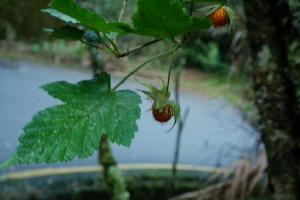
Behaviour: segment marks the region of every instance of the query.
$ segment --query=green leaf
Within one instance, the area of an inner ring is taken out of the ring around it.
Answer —
[[[91,30],[79,30],[78,28],[71,26],[67,25],[57,29],[53,29],[47,28],[43,30],[48,33],[49,33],[49,35],[57,39],[73,40],[78,41],[76,40],[81,41],[91,46],[98,46],[102,43],[102,39],[100,35],[97,31]]]
[[[59,19],[68,23],[79,25],[82,25],[88,28],[96,30],[100,32],[112,32],[123,33],[132,30],[130,26],[124,23],[114,22],[109,22],[105,21],[102,17],[78,5],[72,0],[53,0],[48,9],[41,10]]]
[[[211,24],[209,20],[205,18],[195,18],[190,16],[181,0],[139,0],[137,10],[133,17],[134,33],[138,34],[160,38],[172,38],[178,35],[181,35],[187,32],[192,31],[196,31],[201,29],[205,29],[210,28]]]
[[[73,40],[81,40],[84,34],[84,31],[82,30],[77,29],[76,27],[68,26],[64,26],[57,29],[51,29],[47,28],[43,30],[51,35],[50,36],[54,37],[58,39]]]
[[[184,8],[184,6],[181,0],[139,0],[137,10],[133,17],[133,23],[136,33],[149,36],[153,36],[159,38],[171,38],[177,35],[180,35],[189,30],[189,28],[193,23],[193,21],[189,14]]]
[[[136,122],[140,116],[140,106],[141,100],[139,95],[132,91],[126,90],[114,92],[110,88],[110,76],[103,72],[97,79],[85,81],[73,84],[63,81],[51,83],[41,87],[50,95],[62,101],[63,104],[48,108],[37,113],[29,124],[24,127],[24,132],[19,139],[20,144],[17,149],[16,153],[2,166],[8,166],[25,163],[50,163],[64,161],[70,161],[77,157],[82,159],[92,155],[99,145],[100,136],[106,133],[112,142],[126,146],[130,146],[132,140],[138,128]]]
[[[190,27],[190,31],[195,31],[203,29],[207,29],[211,27],[212,24],[209,18],[195,18],[194,16],[193,20],[193,24]]]

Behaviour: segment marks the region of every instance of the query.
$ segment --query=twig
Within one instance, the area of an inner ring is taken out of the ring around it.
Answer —
[[[121,22],[124,15],[128,0],[123,0],[123,2],[122,9],[121,9],[118,21]]]
[[[143,49],[143,48],[151,45],[161,41],[161,40],[156,39],[151,41],[150,41],[144,44],[138,46],[130,50],[128,50],[125,52],[120,53],[116,56],[119,58],[127,56],[140,50]]]
[[[182,119],[179,120],[179,122],[177,134],[176,140],[175,151],[174,158],[172,166],[172,176],[173,182],[175,181],[177,172],[177,168],[179,156],[180,150],[180,145],[182,134],[184,127],[184,125],[189,113],[189,108],[187,108]]]
[[[128,0],[123,0],[122,8],[121,9],[118,20],[120,23],[122,21],[125,11],[125,10],[127,6]],[[114,43],[117,43],[118,37],[120,35],[116,35],[115,40],[114,38]]]

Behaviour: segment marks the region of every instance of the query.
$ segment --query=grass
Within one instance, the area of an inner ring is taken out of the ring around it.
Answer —
[[[34,177],[15,180],[9,180],[0,182],[0,199],[12,200],[17,199],[24,199],[22,200],[35,199],[41,200],[50,199],[90,199],[106,199],[107,191],[101,180],[102,178],[102,173],[98,172],[86,172],[88,173],[61,174],[57,175],[53,174],[48,176]],[[139,199],[149,200],[156,199],[167,199],[173,196],[188,192],[206,188],[211,185],[218,183],[219,179],[211,180],[210,181],[211,173],[196,171],[188,171],[182,170],[178,171],[177,181],[175,183],[173,191],[171,188],[171,171],[164,169],[158,169],[149,169],[137,170],[135,169],[123,171],[132,200]],[[266,198],[254,198],[251,200],[269,200]]]

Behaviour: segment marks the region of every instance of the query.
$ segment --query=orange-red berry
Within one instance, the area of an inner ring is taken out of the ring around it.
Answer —
[[[230,21],[228,14],[225,8],[223,7],[220,8],[215,11],[210,15],[210,19],[212,23],[214,26],[215,27],[219,27],[227,25]]]
[[[155,102],[152,107],[152,113],[155,120],[162,123],[168,122],[172,117],[173,116],[173,112],[171,106],[167,105],[161,109],[156,109],[155,106]]]

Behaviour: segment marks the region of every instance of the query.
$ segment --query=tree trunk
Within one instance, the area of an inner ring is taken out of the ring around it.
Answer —
[[[245,0],[244,3],[247,20],[248,37],[252,54],[253,86],[255,94],[255,102],[259,112],[261,121],[262,140],[265,146],[267,152],[269,165],[268,170],[270,186],[274,199],[279,200],[300,200],[300,194],[300,106],[299,102],[300,98],[300,63],[299,59],[300,53],[299,27],[297,27],[296,18],[293,12],[300,7],[296,8],[297,1],[279,0]]]

